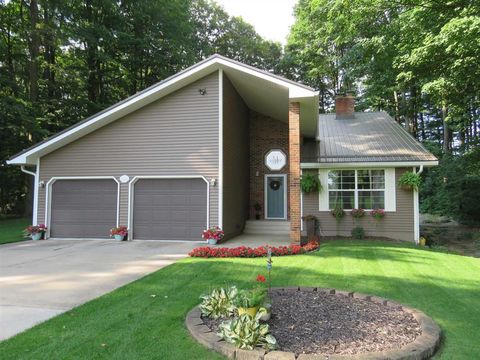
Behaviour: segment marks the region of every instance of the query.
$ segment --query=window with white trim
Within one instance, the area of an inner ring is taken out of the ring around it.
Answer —
[[[378,209],[385,209],[385,170],[381,169],[362,169],[360,170],[330,170],[328,173],[328,193],[329,209],[333,209],[338,207],[347,210],[358,208],[362,208],[367,210]]]

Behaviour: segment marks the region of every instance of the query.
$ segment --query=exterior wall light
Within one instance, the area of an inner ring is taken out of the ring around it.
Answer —
[[[217,179],[216,178],[212,178],[211,180],[210,178],[210,185],[213,187],[215,187],[217,183]]]

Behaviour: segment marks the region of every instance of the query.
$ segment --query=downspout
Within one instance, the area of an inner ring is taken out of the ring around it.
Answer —
[[[38,165],[36,168],[36,172],[28,171],[30,170],[25,169],[25,165],[21,165],[21,171],[25,173],[34,177],[34,197],[33,201],[32,218],[32,225],[37,225],[37,221],[38,221],[37,217],[38,197]]]
[[[413,191],[414,211],[414,238],[415,242],[418,246],[419,243],[420,237],[420,226],[419,205],[419,194],[418,189],[414,189]],[[415,174],[419,175],[423,172],[424,166],[422,165],[421,164],[418,171],[416,171],[416,168],[412,168]]]

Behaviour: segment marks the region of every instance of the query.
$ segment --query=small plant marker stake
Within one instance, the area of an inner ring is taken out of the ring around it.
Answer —
[[[272,253],[271,249],[268,245],[267,250],[267,266],[269,285],[268,283],[269,291],[270,292],[271,290],[271,277],[272,261],[271,257]]]

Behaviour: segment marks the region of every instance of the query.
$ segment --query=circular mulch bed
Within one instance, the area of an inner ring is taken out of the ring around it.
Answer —
[[[271,290],[270,295],[272,302],[272,316],[268,323],[272,334],[277,339],[279,351],[288,352],[298,359],[315,354],[328,357],[334,355],[349,358],[367,354],[376,354],[374,358],[406,359],[413,355],[415,359],[425,359],[430,357],[438,345],[440,337],[440,329],[432,320],[417,310],[377,297],[325,289],[309,288],[279,288]],[[203,343],[202,336],[209,337],[207,344],[231,358],[235,349],[230,345],[219,340],[215,335],[222,319],[216,320],[200,317],[199,311],[194,309],[187,317],[187,326],[194,337]]]
[[[414,341],[421,333],[421,326],[411,313],[403,310],[401,306],[385,306],[381,303],[352,297],[346,295],[334,295],[324,292],[313,291],[309,292],[304,291],[292,292],[279,289],[271,291],[270,296],[272,300],[272,317],[268,322],[272,335],[276,338],[281,350],[295,353],[297,355],[304,353],[314,353],[344,355],[383,351],[390,349],[399,349],[405,345]]]

